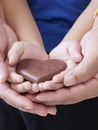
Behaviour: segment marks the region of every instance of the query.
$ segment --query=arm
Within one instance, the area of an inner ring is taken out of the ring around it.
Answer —
[[[53,49],[50,53],[50,58],[58,58],[63,60],[66,61],[66,58],[69,59],[65,56],[67,55],[70,59],[70,56],[73,60],[74,61],[79,63],[81,60],[81,51],[80,44],[78,44],[81,40],[85,33],[89,31],[92,27],[94,22],[94,18],[93,18],[95,10],[98,8],[98,0],[92,0],[88,6],[76,21],[72,27],[69,31],[65,36],[59,45]]]
[[[77,64],[75,63],[80,63],[82,60],[83,62],[85,61],[81,59],[84,58],[81,56],[87,56],[84,54],[81,55],[81,54],[84,50],[84,47],[80,47],[82,46],[79,44],[81,40],[85,33],[89,31],[92,27],[94,22],[94,13],[95,11],[98,7],[98,0],[92,0],[88,6],[76,21],[72,27],[64,38],[58,46],[52,50],[50,54],[50,58],[58,58],[63,60],[66,61],[67,65],[67,70],[65,70],[65,72],[61,74],[54,77],[53,80],[56,82],[63,82],[64,78],[64,74],[65,76],[65,81],[64,80],[65,85],[68,85],[68,83],[66,83],[72,81],[72,77],[71,80],[67,79],[66,78],[67,77],[66,74],[72,70],[74,70],[74,68]],[[89,44],[89,48],[93,48],[94,53],[95,51],[96,46],[97,45],[93,44],[91,46],[88,41],[88,44],[86,42],[86,51],[88,51],[87,47],[88,45]],[[79,76],[78,74],[83,73],[83,70],[85,69],[79,69],[79,67],[79,65],[76,73],[76,77],[80,77]],[[93,58],[94,59],[90,62],[95,63],[96,63],[95,58]],[[89,49],[90,54],[92,55],[91,49]],[[88,71],[89,69],[90,71],[90,66],[88,68],[86,67]],[[82,67],[83,68],[85,67],[80,64]],[[78,72],[80,71],[78,70],[82,70],[82,72]],[[94,73],[92,74],[95,74],[95,71],[93,71]],[[95,68],[93,64],[92,66]],[[70,64],[74,63],[73,64],[73,65]],[[87,65],[83,64],[86,66],[87,66]],[[84,75],[82,78],[84,77],[85,79]],[[88,75],[87,78],[89,78]],[[88,63],[89,66],[90,64]],[[95,52],[97,53],[97,51]],[[97,56],[97,54],[95,55]],[[93,60],[94,62],[92,62]],[[88,74],[87,72],[86,74]],[[91,47],[92,46],[94,47]],[[89,57],[88,58],[89,60]],[[81,81],[81,78],[80,79]]]
[[[0,21],[4,22],[5,21],[4,14],[3,10],[2,1],[0,0]]]
[[[2,0],[5,12],[6,19],[8,23],[13,29],[16,33],[19,38],[19,40],[32,42],[34,44],[37,46],[42,48],[43,50],[44,48],[43,43],[40,33],[33,17],[31,13],[26,0]]]
[[[86,32],[88,32],[92,27],[94,22],[94,18],[93,18],[95,10],[98,8],[98,0],[92,0],[88,6],[84,11],[79,17],[74,24],[70,30],[64,38],[64,41],[70,40],[74,40],[75,41],[80,42],[80,41]]]
[[[97,16],[94,23],[93,28],[98,27],[98,16]]]

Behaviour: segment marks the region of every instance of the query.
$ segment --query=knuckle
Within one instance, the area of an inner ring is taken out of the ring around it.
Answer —
[[[83,70],[79,69],[81,70],[76,71],[76,73],[74,73],[74,77],[76,81],[77,82],[78,82],[83,79],[84,76],[87,75],[87,71]]]

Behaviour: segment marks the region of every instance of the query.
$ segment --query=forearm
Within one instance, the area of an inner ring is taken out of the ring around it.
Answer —
[[[73,40],[79,42],[80,42],[80,41],[85,33],[89,31],[92,27],[94,22],[94,18],[93,18],[95,10],[98,8],[98,0],[92,0],[88,6],[76,21],[70,30],[64,38],[63,40],[66,40],[64,41],[69,40]]]
[[[4,23],[5,21],[4,13],[3,8],[2,1],[0,0],[0,23]]]
[[[93,28],[98,27],[98,16],[97,16],[94,23]]]
[[[19,40],[28,41],[32,42],[34,44],[39,47],[44,48],[43,46],[43,42],[39,31],[34,19],[31,13],[26,0],[1,0],[3,1],[4,9],[6,17],[8,23],[13,29],[19,38]]]

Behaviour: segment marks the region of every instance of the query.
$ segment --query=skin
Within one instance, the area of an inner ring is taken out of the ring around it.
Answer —
[[[19,83],[17,84],[13,84],[9,86],[9,84],[4,84],[6,90],[7,89],[8,89],[7,96],[2,93],[3,91],[1,92],[2,96],[1,96],[3,100],[4,100],[9,104],[19,109],[27,112],[34,113],[40,115],[45,116],[49,113],[52,114],[56,114],[56,109],[54,106],[50,107],[51,106],[47,107],[46,106],[36,103],[34,103],[29,99],[22,94],[21,93],[29,91],[32,87],[31,83],[27,82],[23,82],[23,77],[15,73],[15,63],[19,61],[23,59],[30,58],[38,58],[37,56],[44,60],[44,59],[48,58],[47,54],[45,54],[42,38],[41,37],[38,28],[32,15],[29,8],[26,0],[22,1],[23,0],[8,0],[4,1],[2,0],[5,15],[7,22],[11,27],[17,35],[19,40],[24,41],[29,41],[27,42],[22,42],[22,44],[19,43],[21,42],[15,42],[18,40],[13,41],[14,46],[13,49],[12,53],[8,50],[9,51],[8,55],[7,64],[8,70],[8,74],[6,77],[8,81],[14,83]],[[14,38],[10,31],[9,32],[7,38],[8,39],[12,37],[14,40]],[[13,89],[18,87],[22,87],[24,89],[19,89],[19,91],[15,91],[15,89]],[[25,49],[27,50],[25,54],[24,52],[24,48]],[[21,22],[21,18],[24,21],[26,22]],[[17,52],[20,51],[21,49],[21,53],[19,53]],[[38,53],[41,53],[39,57]],[[30,55],[28,55],[29,53],[27,52],[30,52]],[[12,85],[12,89],[10,88]],[[5,69],[4,67],[3,72]],[[6,74],[5,71],[4,74]],[[27,49],[29,48],[30,50]],[[10,61],[9,59],[10,56]],[[16,100],[19,99],[21,100]],[[30,45],[29,43],[30,41]],[[32,50],[30,49],[32,48]],[[42,51],[43,49],[43,53]],[[32,55],[31,54],[32,51]],[[18,59],[19,56],[19,60]],[[12,66],[13,64],[13,68]],[[9,96],[11,95],[11,97]],[[17,8],[14,8],[15,7]],[[18,51],[17,50],[18,48]],[[30,51],[31,50],[31,53]],[[3,84],[2,85],[3,87]],[[20,92],[20,95],[19,93]],[[9,94],[10,92],[10,95]]]
[[[97,93],[93,93],[93,95],[90,93],[88,95],[88,90],[86,90],[84,89],[88,87],[82,87],[87,85],[89,86],[92,86],[91,84],[95,85],[94,89],[95,88],[96,90],[96,85],[97,79],[96,77],[96,82],[93,82],[92,84],[92,80],[89,82],[86,81],[87,79],[92,79],[92,78],[92,75],[95,80],[95,76],[97,72],[97,67],[96,70],[92,70],[96,67],[89,64],[92,62],[91,59],[94,58],[94,63],[96,63],[96,61],[97,53],[95,57],[93,57],[90,59],[89,60],[89,56],[93,53],[92,52],[91,50],[87,52],[84,50],[89,50],[87,49],[89,46],[87,41],[85,45],[85,46],[81,43],[82,52],[83,58],[83,60],[80,63],[80,59],[80,57],[78,62],[76,57],[75,55],[75,57],[76,61],[73,60],[73,56],[70,57],[68,61],[68,59],[66,60],[68,67],[68,69],[60,74],[54,77],[53,80],[54,81],[49,81],[45,83],[39,84],[40,87],[39,88],[36,92],[45,90],[46,89],[47,91],[47,85],[48,87],[48,91],[50,88],[50,86],[52,86],[52,90],[56,90],[52,92],[45,92],[38,94],[35,98],[34,95],[27,95],[28,98],[33,101],[36,100],[36,102],[40,102],[46,105],[67,104],[69,104],[81,101],[81,100],[85,100],[85,99],[94,97],[98,94]],[[74,39],[74,35],[71,35],[73,34],[73,30],[79,30],[80,32],[80,27],[82,27],[83,26],[76,26],[77,29],[71,29],[71,33],[72,32],[70,36],[69,33],[65,39],[64,37],[63,43],[64,43],[70,39],[77,41],[75,42],[80,42],[81,37],[90,29],[94,21],[92,17],[93,13],[97,7],[97,3],[98,1],[96,0],[95,1],[93,0],[92,3],[95,2],[96,2],[95,6],[90,7],[90,9],[91,13],[89,12],[87,12],[91,14],[92,15],[87,15],[86,13],[86,16],[90,16],[88,21],[92,21],[90,22],[91,24],[89,25],[84,23],[87,28],[87,30],[80,33],[78,31],[74,32],[75,35],[80,34],[82,35],[79,35],[78,40],[75,36],[76,39]],[[86,78],[85,80],[82,78],[84,73],[85,72],[87,72],[87,71],[84,71],[83,72],[79,71],[80,74],[79,75],[77,69],[83,68],[83,70],[90,69],[90,67],[93,68],[90,72],[88,71],[88,75],[87,73]],[[79,80],[74,81],[73,78],[65,79],[69,77],[67,76],[69,75],[65,76],[67,73],[72,73],[70,75],[74,75],[73,77],[77,79],[79,78]],[[58,48],[60,47],[57,47],[51,55],[50,58],[54,58],[55,56],[55,52],[58,52]],[[67,86],[75,85],[76,83],[76,87],[64,88],[64,84]],[[94,44],[93,49],[94,53],[95,51],[96,45]],[[85,83],[86,85],[84,85],[80,82],[82,82],[85,81]],[[80,19],[78,20],[82,21],[81,23],[83,24],[83,17],[82,20]],[[59,100],[56,96],[56,95],[61,98]],[[89,93],[92,90],[91,87],[89,87],[90,89]],[[35,83],[35,88],[37,88],[38,87]],[[78,82],[80,86],[77,87]],[[70,66],[70,63],[72,63],[72,66]],[[80,88],[81,89],[74,89],[76,88]],[[62,96],[63,97],[60,97],[60,93]],[[68,96],[65,96],[65,92],[66,94]],[[85,65],[86,65],[86,69],[85,69]],[[81,90],[85,90],[85,94],[84,91]],[[80,94],[79,96],[79,92],[80,90]],[[81,25],[79,24],[78,24],[76,25]],[[85,30],[83,28],[81,29]],[[87,60],[87,62],[85,62],[86,60]],[[51,98],[48,97],[51,96]],[[91,43],[91,45],[90,48],[92,45]],[[55,86],[57,87],[56,89]],[[93,42],[95,43],[95,41]],[[76,64],[78,63],[78,65]],[[73,82],[71,82],[72,80]],[[93,7],[95,8],[92,8]],[[75,73],[76,72],[78,73]],[[80,75],[80,78],[79,77]],[[53,96],[55,97],[52,97]]]
[[[16,92],[20,92],[17,94],[21,93],[19,94],[30,91],[32,89],[32,85],[31,83],[27,81],[28,82],[23,82],[23,80],[22,80],[19,82],[20,79],[19,78],[20,74],[19,76],[15,71],[15,65],[20,61],[24,59],[39,59],[46,60],[48,58],[45,52],[37,47],[31,43],[25,42],[19,41],[21,42],[15,42],[12,46],[8,53],[8,62],[10,66],[14,66],[10,69],[9,70],[9,76],[8,80],[14,83],[10,84],[10,85],[12,89],[12,91],[14,90]],[[55,106],[47,106],[37,103],[32,102],[33,101],[32,100],[25,96],[21,95],[22,96],[28,100],[30,100],[28,101],[33,103],[32,104],[34,107],[34,109],[29,110],[30,111],[26,110],[26,108],[25,106],[22,110],[26,111],[31,113],[31,110],[32,110],[32,113],[36,113],[37,114],[42,116],[46,116],[48,113],[54,115],[56,114],[56,110]],[[19,109],[21,108],[18,106],[16,107]],[[20,105],[21,106],[21,102]]]
[[[7,76],[8,78],[8,70],[6,66],[7,62],[5,63],[6,54],[9,50],[11,47],[13,43],[17,41],[17,38],[15,34],[9,26],[5,23],[0,23],[0,42],[1,40],[2,44],[0,44],[1,53],[0,54],[0,74],[2,74],[1,78],[2,76],[1,82],[4,82],[2,83],[0,83],[0,98],[1,98],[7,103],[14,107],[24,111],[27,112],[34,113],[42,116],[46,116],[48,113],[52,114],[56,114],[56,110],[54,106],[50,107],[46,107],[43,105],[37,103],[33,103],[31,100],[24,96],[20,93],[16,92],[16,91],[11,89],[10,85],[6,82],[5,84],[4,81],[5,83]],[[23,78],[21,76],[17,75],[18,78],[19,76],[19,81],[23,82]],[[13,68],[9,67],[11,71],[12,69],[13,71]],[[35,52],[36,52],[36,50],[38,49],[34,48]],[[43,52],[41,56],[44,57]],[[25,83],[27,84],[28,87],[29,85],[29,83]],[[24,57],[25,59],[25,56]]]
[[[57,80],[57,79],[62,80],[62,77],[64,80],[64,84],[67,86],[71,86],[69,87],[64,87],[51,92],[44,92],[37,95],[36,94],[35,100],[38,101],[39,101],[47,105],[51,105],[68,104],[72,104],[88,99],[93,98],[98,96],[98,70],[97,63],[98,65],[98,60],[96,60],[98,56],[97,57],[98,49],[97,45],[98,41],[98,27],[94,27],[90,32],[86,33],[81,42],[82,53],[83,57],[82,61],[77,65],[72,67],[74,68],[68,74],[70,73],[74,75],[77,80],[76,79],[74,83],[71,79],[66,80],[67,74],[65,75],[64,76],[65,72],[63,72],[54,77],[53,82],[58,83]],[[76,75],[77,73],[77,79],[76,77],[75,73]],[[84,76],[85,73],[85,78]],[[60,98],[57,98],[58,97]]]

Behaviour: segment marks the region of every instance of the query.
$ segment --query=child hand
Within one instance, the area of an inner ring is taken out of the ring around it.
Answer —
[[[71,41],[64,41],[66,42],[63,41],[56,47],[51,51],[49,55],[51,59],[58,59],[62,60],[66,62],[66,61],[71,59],[72,60],[76,63],[79,63],[80,62],[82,58],[81,53],[81,49],[80,44],[74,41],[70,40]]]
[[[84,35],[80,43],[82,50],[83,59],[77,67],[71,71],[64,77],[64,81],[65,85],[69,86],[81,83],[86,81],[90,79],[95,76],[95,75],[98,71],[98,27],[94,27],[96,28],[93,28],[88,32]]]
[[[8,56],[8,62],[10,66],[14,66],[13,67],[9,67],[9,74],[8,81],[11,82],[11,87],[15,90],[19,92],[25,92],[30,90],[31,89],[32,94],[33,92],[33,88],[31,83],[29,82],[23,82],[23,77],[15,72],[15,69],[16,65],[20,60],[25,59],[35,59],[44,60],[48,59],[48,55],[46,54],[44,50],[42,50],[31,43],[25,42],[24,42],[20,41],[22,42],[17,42],[13,44],[13,45],[9,51]],[[35,89],[34,90],[35,92]]]
[[[64,43],[65,42],[60,43],[57,47],[52,50],[49,55],[50,57],[50,59],[58,59],[62,60],[67,63],[67,69],[64,71],[58,74],[53,77],[53,80],[44,82],[45,83],[40,83],[39,85],[39,89],[40,91],[53,90],[59,89],[63,87],[64,87],[64,83],[63,82],[65,74],[67,73],[77,65],[77,63],[78,63],[82,60],[81,51],[80,44],[74,41],[67,41]]]

